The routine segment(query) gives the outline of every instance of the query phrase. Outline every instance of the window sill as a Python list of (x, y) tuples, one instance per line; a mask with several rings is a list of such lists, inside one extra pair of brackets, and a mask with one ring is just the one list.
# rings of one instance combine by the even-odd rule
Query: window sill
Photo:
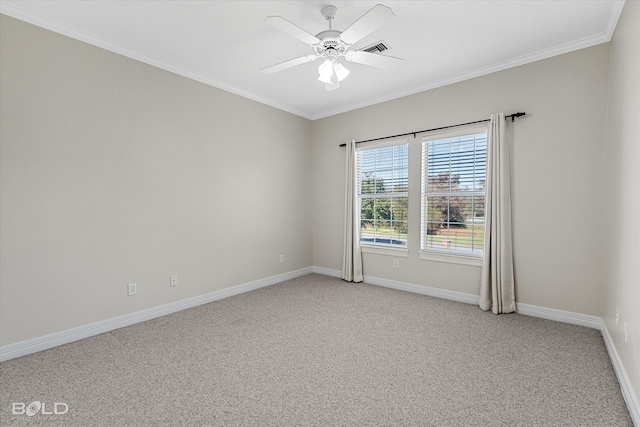
[(399, 248), (389, 247), (378, 245), (361, 245), (362, 253), (370, 253), (382, 255), (387, 255), (391, 256), (407, 258), (408, 256), (408, 249), (404, 248)]
[(421, 251), (419, 254), (419, 258), (422, 260), (451, 263), (473, 266), (482, 267), (483, 257), (481, 256), (473, 255), (469, 255), (454, 253), (450, 253), (439, 251)]

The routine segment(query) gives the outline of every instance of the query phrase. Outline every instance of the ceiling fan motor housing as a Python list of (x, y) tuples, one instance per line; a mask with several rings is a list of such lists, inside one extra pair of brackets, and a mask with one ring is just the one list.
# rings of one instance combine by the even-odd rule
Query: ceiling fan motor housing
[(342, 32), (335, 30), (326, 30), (317, 34), (316, 37), (322, 41), (314, 47), (316, 54), (323, 56), (327, 53), (334, 53), (339, 56), (344, 55), (349, 46), (347, 45), (338, 38)]

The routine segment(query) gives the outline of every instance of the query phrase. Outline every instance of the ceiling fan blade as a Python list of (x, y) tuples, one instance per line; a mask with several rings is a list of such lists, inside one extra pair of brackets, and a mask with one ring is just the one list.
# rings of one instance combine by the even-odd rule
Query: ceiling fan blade
[(391, 70), (398, 69), (404, 60), (400, 58), (366, 52), (367, 51), (348, 51), (345, 56), (345, 60), (352, 62)]
[(265, 19), (265, 22), (274, 27), (302, 41), (307, 44), (312, 45), (317, 44), (322, 42), (319, 39), (294, 24), (279, 16), (270, 16)]
[(293, 59), (261, 69), (262, 73), (266, 74), (270, 74), (290, 68), (304, 63), (311, 62), (318, 58), (316, 55), (309, 55)]
[(395, 16), (393, 12), (390, 8), (380, 4), (375, 6), (343, 32), (338, 38), (348, 45), (352, 45), (379, 28)]

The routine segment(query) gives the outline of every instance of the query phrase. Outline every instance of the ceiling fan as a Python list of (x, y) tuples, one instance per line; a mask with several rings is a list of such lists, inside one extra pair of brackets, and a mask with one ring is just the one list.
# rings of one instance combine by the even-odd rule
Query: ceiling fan
[(322, 58), (325, 59), (318, 69), (319, 75), (318, 80), (324, 83), (327, 91), (334, 90), (339, 87), (339, 82), (348, 76), (350, 71), (339, 62), (339, 58), (344, 57), (346, 61), (387, 69), (395, 69), (402, 63), (403, 59), (352, 49), (353, 45), (392, 19), (394, 15), (391, 9), (381, 4), (377, 4), (343, 32), (332, 29), (332, 22), (337, 11), (336, 6), (326, 6), (320, 11), (329, 24), (329, 29), (321, 32), (314, 36), (296, 25), (279, 16), (270, 16), (265, 19), (266, 23), (308, 44), (314, 50), (312, 54), (293, 59), (262, 69), (263, 73), (270, 74)]

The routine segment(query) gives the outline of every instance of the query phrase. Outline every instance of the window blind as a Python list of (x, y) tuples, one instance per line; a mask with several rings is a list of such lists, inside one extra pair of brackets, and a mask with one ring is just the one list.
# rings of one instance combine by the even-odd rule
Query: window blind
[(360, 207), (360, 225), (361, 243), (366, 244), (391, 245), (397, 247), (407, 247), (408, 190), (408, 143), (401, 144), (376, 148), (359, 150), (357, 156), (358, 196)]
[(422, 196), (421, 249), (482, 255), (484, 232), (484, 215), (487, 143), (486, 133), (471, 134), (434, 140), (423, 138), (422, 153)]

